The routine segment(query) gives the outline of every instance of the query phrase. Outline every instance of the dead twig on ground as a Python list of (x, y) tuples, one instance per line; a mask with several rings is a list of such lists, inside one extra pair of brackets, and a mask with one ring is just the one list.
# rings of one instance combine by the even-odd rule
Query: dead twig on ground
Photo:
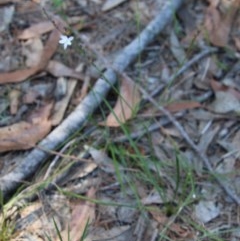
[[(120, 143), (118, 142), (123, 142), (131, 140), (134, 140), (140, 138), (147, 133), (149, 133), (159, 129), (160, 128), (167, 125), (171, 123), (171, 121), (167, 118), (161, 118), (159, 121), (159, 122), (149, 125), (151, 126), (145, 127), (144, 126), (144, 130), (137, 131), (132, 133), (128, 135), (124, 135), (113, 139), (113, 142)], [(179, 114), (178, 116), (179, 118), (183, 116), (184, 112), (180, 113)]]
[[(174, 80), (182, 74), (189, 68), (196, 63), (201, 59), (213, 53), (215, 53), (219, 50), (216, 48), (206, 48), (208, 49), (204, 49), (203, 51), (196, 55), (190, 60), (183, 65), (178, 71), (171, 76), (170, 77), (167, 84), (171, 84)], [(162, 91), (164, 87), (162, 86), (157, 87), (159, 88), (154, 89), (150, 95), (152, 97), (156, 96), (158, 93)], [(147, 99), (147, 97), (144, 98)]]
[[(240, 198), (231, 190), (225, 184), (215, 173), (207, 157), (200, 151), (180, 124), (172, 114), (167, 110), (163, 107), (158, 104), (153, 98), (159, 91), (159, 90), (151, 94), (147, 93), (147, 91), (138, 84), (133, 81), (125, 72), (121, 71), (113, 65), (112, 65), (98, 52), (91, 47), (92, 46), (85, 41), (84, 45), (96, 54), (99, 59), (101, 59), (107, 68), (115, 70), (118, 74), (132, 82), (134, 82), (139, 89), (142, 94), (145, 98), (145, 99), (151, 103), (161, 112), (168, 118), (166, 121), (173, 124), (175, 126), (186, 142), (193, 150), (203, 161), (206, 167), (210, 173), (216, 180), (222, 188), (228, 195), (231, 199), (235, 201), (239, 206), (240, 202)], [(211, 48), (204, 51), (197, 55), (185, 65), (174, 75), (169, 79), (172, 81), (178, 76), (182, 73), (193, 64), (205, 56), (218, 51), (214, 48)], [(136, 137), (146, 134), (145, 130), (136, 133), (132, 133), (131, 137), (125, 136), (120, 138), (116, 138), (115, 142), (121, 142), (124, 140), (129, 140), (129, 138), (138, 138)], [(147, 129), (150, 131), (154, 130), (159, 124), (159, 127), (165, 124), (160, 122)]]
[[(136, 58), (145, 48), (163, 29), (170, 21), (173, 17), (175, 12), (184, 0), (172, 0), (170, 1), (166, 1), (160, 12), (157, 15), (140, 34), (128, 45), (122, 50), (113, 63), (113, 68), (105, 71), (102, 78), (98, 79), (92, 90), (69, 116), (42, 141), (38, 144), (44, 149), (53, 150), (58, 147), (77, 130), (82, 127), (87, 122), (88, 118), (100, 104), (116, 81), (116, 73), (113, 69), (117, 69), (119, 72), (123, 72)], [(5, 175), (0, 178), (0, 188), (5, 198), (36, 171), (39, 166), (44, 163), (49, 153), (39, 149), (40, 148), (34, 148), (28, 155), (13, 171)]]
[[(194, 143), (188, 134), (181, 125), (171, 113), (163, 107), (158, 104), (147, 92), (147, 91), (138, 84), (137, 85), (140, 91), (148, 100), (151, 103), (161, 112), (165, 115), (176, 128), (186, 142), (199, 157), (201, 158), (210, 174), (212, 175), (221, 187), (230, 198), (239, 205), (240, 205), (240, 198), (235, 194), (233, 190), (230, 189), (214, 172), (209, 160), (204, 153), (202, 153)], [(121, 73), (122, 75), (130, 81), (134, 81), (125, 73)]]
[[(149, 96), (148, 99), (157, 109), (166, 115), (173, 124), (177, 129), (186, 142), (200, 158), (201, 158), (205, 165), (207, 169), (210, 173), (215, 179), (226, 193), (229, 197), (239, 205), (240, 205), (240, 198), (228, 187), (227, 186), (214, 172), (214, 171), (210, 163), (208, 158), (202, 153), (194, 143), (186, 132), (180, 124), (173, 116), (172, 114), (163, 107), (159, 106), (159, 105), (154, 99)], [(147, 95), (147, 92), (142, 88), (140, 88), (140, 91), (145, 94)]]

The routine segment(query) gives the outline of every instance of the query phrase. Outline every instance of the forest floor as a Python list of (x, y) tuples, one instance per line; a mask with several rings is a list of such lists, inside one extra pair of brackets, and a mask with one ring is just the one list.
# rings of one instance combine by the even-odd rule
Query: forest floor
[(73, 240), (112, 240), (117, 241), (126, 240), (137, 241), (141, 240), (234, 241), (240, 240), (240, 158), (240, 129), (238, 120), (240, 111), (240, 0), (188, 0), (137, 0), (0, 0), (0, 192), (0, 241), (17, 240)]

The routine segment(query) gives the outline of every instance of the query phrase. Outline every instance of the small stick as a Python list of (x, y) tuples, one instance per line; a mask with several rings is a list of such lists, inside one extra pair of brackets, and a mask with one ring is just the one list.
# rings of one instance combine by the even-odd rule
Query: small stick
[[(186, 142), (199, 157), (201, 158), (205, 165), (208, 170), (215, 179), (230, 198), (234, 201), (239, 205), (240, 205), (240, 199), (230, 188), (226, 186), (224, 182), (215, 174), (213, 169), (208, 158), (201, 152), (184, 129), (171, 113), (163, 107), (158, 104), (147, 92), (148, 91), (144, 90), (138, 83), (138, 87), (140, 91), (149, 101), (151, 103), (168, 118), (177, 129)], [(122, 75), (130, 81), (134, 81), (125, 73), (121, 73)]]
[[(209, 48), (205, 49), (201, 52), (195, 56), (180, 68), (176, 73), (172, 74), (170, 78), (169, 79), (168, 83), (171, 84), (176, 78), (182, 74), (189, 68), (196, 63), (201, 59), (208, 55), (209, 55), (218, 51), (216, 48)], [(153, 97), (157, 95), (158, 93), (162, 91), (163, 87), (164, 86), (159, 86), (159, 87), (152, 91), (152, 93), (150, 93), (150, 96)], [(144, 98), (148, 99), (147, 97)], [(148, 95), (149, 97), (149, 94)]]
[(58, 160), (63, 156), (61, 156), (58, 154), (65, 155), (64, 153), (76, 140), (77, 139), (73, 139), (67, 143), (58, 153), (53, 160), (49, 166), (44, 176), (43, 180), (47, 180), (47, 179), (50, 175), (50, 174), (56, 166), (58, 162)]
[[(144, 128), (144, 130), (137, 131), (132, 133), (128, 136), (124, 135), (116, 138), (114, 139), (113, 140), (114, 143), (124, 142), (129, 140), (129, 139), (133, 140), (141, 137), (147, 133), (152, 132), (159, 129), (160, 128), (167, 125), (171, 123), (170, 119), (164, 118), (159, 121), (159, 122), (152, 124), (148, 127)], [(184, 116), (183, 115), (183, 113), (181, 113), (177, 116), (180, 117)]]

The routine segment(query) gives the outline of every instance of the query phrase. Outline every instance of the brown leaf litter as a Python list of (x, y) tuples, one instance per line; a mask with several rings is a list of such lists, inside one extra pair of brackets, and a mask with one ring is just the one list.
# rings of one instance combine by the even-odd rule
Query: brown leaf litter
[(50, 119), (49, 119), (53, 104), (51, 103), (44, 106), (34, 113), (29, 117), (28, 121), (22, 121), (18, 123), (8, 126), (0, 128), (0, 152), (10, 151), (15, 150), (25, 150), (33, 147), (37, 142), (41, 140), (50, 132), (52, 124)]
[(49, 61), (55, 52), (58, 46), (59, 37), (60, 35), (58, 30), (53, 30), (48, 39), (44, 47), (40, 62), (37, 66), (26, 69), (18, 70), (12, 72), (6, 73), (0, 73), (0, 84), (13, 83), (19, 82), (23, 81), (37, 73), (45, 69)]
[[(72, 212), (68, 215), (61, 209), (57, 211), (68, 223), (60, 233), (66, 240), (69, 233), (73, 240), (78, 240), (82, 237), (84, 228), (88, 227), (87, 241), (99, 239), (126, 240), (156, 240), (160, 238), (175, 240), (209, 239), (208, 232), (224, 240), (237, 240), (238, 234), (231, 229), (238, 224), (236, 206), (230, 196), (225, 194), (215, 182), (203, 162), (183, 139), (185, 132), (197, 149), (209, 159), (213, 172), (217, 174), (230, 190), (234, 189), (239, 196), (239, 160), (238, 146), (240, 133), (238, 129), (239, 95), (239, 71), (231, 67), (237, 62), (239, 46), (236, 31), (239, 22), (236, 12), (239, 7), (239, 1), (217, 1), (204, 2), (188, 1), (184, 6), (189, 14), (192, 10), (192, 17), (169, 26), (144, 52), (138, 62), (130, 68), (131, 78), (141, 84), (148, 93), (162, 85), (162, 92), (153, 98), (159, 106), (164, 106), (177, 121), (184, 131), (180, 132), (169, 121), (167, 126), (150, 129), (151, 124), (157, 123), (167, 117), (150, 103), (144, 104), (144, 110), (139, 105), (141, 98), (139, 91), (134, 83), (120, 75), (121, 82), (116, 103), (110, 103), (114, 108), (106, 110), (108, 117), (100, 123), (110, 128), (106, 137), (102, 128), (95, 124), (104, 119), (95, 112), (93, 119), (89, 118), (84, 127), (88, 135), (76, 133), (76, 139), (70, 144), (66, 139), (66, 146), (54, 152), (57, 162), (49, 158), (51, 175), (46, 175), (45, 181), (51, 182), (59, 170), (58, 162), (65, 167), (71, 164), (69, 156), (64, 154), (76, 155), (75, 161), (81, 168), (76, 169), (76, 175), (70, 175), (69, 182), (59, 182), (59, 190), (67, 188), (69, 195), (75, 198), (64, 196), (63, 206), (68, 209), (71, 202)], [(6, 91), (9, 100), (7, 110), (11, 111), (12, 119), (23, 103), (30, 110), (30, 104), (36, 108), (27, 119), (23, 114), (21, 122), (0, 128), (0, 152), (16, 150), (23, 150), (33, 147), (47, 135), (53, 126), (60, 124), (66, 111), (75, 107), (71, 98), (75, 98), (74, 91), (79, 91), (77, 79), (86, 80), (86, 87), (91, 86), (94, 79), (68, 67), (60, 59), (66, 56), (70, 63), (75, 63), (76, 56), (75, 49), (71, 48), (67, 54), (51, 59), (56, 52), (59, 36), (55, 28), (55, 21), (50, 14), (48, 21), (32, 24), (17, 37), (23, 41), (27, 40), (25, 54), (26, 60), (25, 69), (0, 74), (0, 84), (16, 83), (11, 91)], [(92, 48), (100, 48), (100, 54), (107, 55), (122, 48), (137, 32), (129, 34), (119, 32), (116, 23), (124, 21), (129, 25), (129, 18), (136, 10), (142, 15), (146, 14), (145, 22), (156, 10), (151, 3), (139, 2), (139, 7), (129, 7), (132, 1), (92, 1), (64, 2), (61, 10), (69, 10), (68, 15), (75, 11), (79, 14), (79, 7), (87, 11), (91, 28), (82, 33), (88, 35)], [(45, 237), (42, 231), (55, 229), (51, 218), (56, 216), (50, 210), (44, 193), (52, 193), (44, 189), (37, 192), (42, 203), (22, 216), (29, 217), (40, 208), (44, 214), (36, 225), (22, 230), (21, 237), (31, 237), (42, 241)], [(231, 49), (231, 55), (225, 48), (221, 48), (208, 58), (198, 60), (169, 83), (169, 76), (173, 76), (179, 69), (195, 57), (195, 53), (203, 48), (211, 48), (209, 44), (220, 47), (226, 47)], [(57, 96), (55, 91), (45, 92), (45, 96), (40, 94), (40, 87), (35, 81), (44, 84), (44, 80), (40, 77), (29, 83), (18, 83), (45, 71), (48, 72), (55, 84), (55, 89), (62, 87)], [(114, 136), (124, 135), (120, 124), (126, 124), (131, 134), (144, 128), (148, 130), (145, 134), (122, 143), (113, 143)], [(81, 157), (89, 154), (93, 158), (85, 161), (95, 163), (90, 175), (82, 176)], [(193, 28), (200, 30), (201, 38), (194, 38), (190, 45), (183, 45), (184, 38)], [(89, 183), (83, 193), (86, 201), (76, 198), (78, 187), (92, 178), (97, 178), (95, 182)], [(22, 84), (26, 84), (24, 101), (21, 95)], [(49, 203), (57, 206), (61, 202), (60, 197)], [(47, 32), (51, 32), (45, 43), (40, 45)], [(87, 132), (92, 125), (96, 127), (97, 131)], [(40, 177), (35, 184), (28, 186), (42, 185)], [(92, 149), (83, 150), (86, 142)], [(168, 73), (164, 74), (163, 65), (167, 66)], [(62, 219), (55, 219), (61, 228)], [(5, 108), (3, 100), (0, 104), (0, 110)], [(93, 11), (90, 7), (90, 3), (97, 7)], [(98, 205), (90, 201), (97, 198)], [(51, 238), (58, 239), (53, 231)], [(139, 28), (144, 23), (141, 16)], [(64, 24), (58, 27), (64, 31)], [(29, 207), (35, 202), (28, 202)], [(43, 216), (49, 220), (45, 223)], [(62, 76), (74, 78), (70, 80)], [(45, 100), (50, 99), (50, 103)]]
[(139, 104), (140, 100), (140, 94), (137, 88), (137, 86), (128, 80), (123, 78), (122, 80), (118, 99), (115, 106), (111, 112), (108, 116), (104, 125), (111, 127), (119, 127), (132, 117), (135, 112), (136, 114), (137, 105)]

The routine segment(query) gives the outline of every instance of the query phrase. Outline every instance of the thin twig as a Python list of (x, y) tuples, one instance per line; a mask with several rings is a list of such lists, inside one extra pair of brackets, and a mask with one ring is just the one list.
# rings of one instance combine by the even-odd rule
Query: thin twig
[[(211, 53), (215, 53), (219, 50), (216, 48), (206, 48), (208, 49), (204, 49), (203, 51), (196, 55), (179, 69), (178, 71), (171, 76), (169, 77), (168, 84), (172, 83), (176, 78), (182, 74), (189, 68), (196, 63), (201, 59), (208, 55), (213, 54)], [(158, 88), (154, 89), (150, 95), (149, 94), (147, 95), (153, 97), (155, 96), (160, 92), (162, 91), (163, 87), (164, 86), (159, 86)], [(147, 96), (144, 98), (148, 99)]]
[(43, 178), (43, 180), (47, 180), (48, 176), (49, 177), (53, 170), (56, 166), (57, 165), (59, 160), (62, 156), (61, 156), (58, 154), (64, 155), (64, 153), (76, 140), (77, 139), (73, 139), (70, 141), (64, 146), (63, 147), (59, 152), (58, 150), (58, 153), (52, 161), (47, 170)]
[[(123, 135), (112, 140), (116, 143), (123, 142), (130, 140), (134, 140), (141, 137), (147, 133), (149, 133), (159, 129), (160, 128), (167, 125), (171, 123), (171, 121), (170, 120), (166, 118), (162, 118), (159, 122), (152, 124), (148, 127), (145, 127), (144, 130), (140, 130), (132, 133), (128, 135)], [(182, 117), (183, 116), (183, 112), (179, 114), (178, 117)]]
[[(143, 95), (145, 95), (148, 99), (150, 103), (151, 103), (168, 118), (177, 129), (186, 142), (192, 149), (202, 160), (210, 173), (215, 179), (230, 198), (235, 201), (239, 206), (240, 204), (240, 198), (236, 195), (234, 191), (229, 188), (214, 172), (209, 160), (198, 148), (184, 129), (171, 113), (163, 107), (158, 104), (147, 92), (147, 91), (138, 84), (137, 84), (139, 89)], [(121, 73), (122, 75), (130, 81), (134, 81), (125, 73)]]

